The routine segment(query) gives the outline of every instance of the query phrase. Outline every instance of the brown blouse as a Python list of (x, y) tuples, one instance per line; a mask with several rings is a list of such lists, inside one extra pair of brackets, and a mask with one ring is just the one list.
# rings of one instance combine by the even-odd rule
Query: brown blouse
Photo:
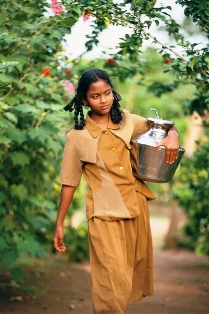
[(115, 124), (111, 121), (109, 121), (107, 129), (103, 130), (87, 115), (85, 128), (82, 130), (71, 129), (67, 135), (67, 139), (64, 152), (60, 180), (61, 184), (78, 187), (82, 174), (83, 174), (89, 186), (86, 195), (86, 208), (87, 220), (96, 217), (106, 220), (115, 220), (127, 218), (132, 218), (138, 216), (140, 212), (140, 197), (139, 193), (145, 195), (148, 200), (155, 199), (155, 196), (145, 183), (136, 179), (133, 175), (130, 158), (131, 144), (130, 146), (131, 139), (137, 134), (144, 133), (150, 129), (151, 125), (145, 118), (132, 114), (123, 109), (123, 121), (119, 124)]

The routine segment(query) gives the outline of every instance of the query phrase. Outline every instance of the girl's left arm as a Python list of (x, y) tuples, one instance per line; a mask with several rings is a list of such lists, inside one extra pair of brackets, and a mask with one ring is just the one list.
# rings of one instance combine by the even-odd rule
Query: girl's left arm
[(176, 127), (173, 126), (169, 129), (168, 134), (168, 135), (160, 142), (155, 145), (155, 147), (162, 146), (166, 147), (165, 158), (166, 163), (173, 164), (178, 155), (179, 146), (178, 135), (178, 129), (177, 131)]

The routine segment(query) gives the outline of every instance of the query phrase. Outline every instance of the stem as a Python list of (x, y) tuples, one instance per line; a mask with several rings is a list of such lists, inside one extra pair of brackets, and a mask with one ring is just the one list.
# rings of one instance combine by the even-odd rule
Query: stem
[[(43, 31), (44, 30), (48, 28), (48, 29), (52, 28), (53, 30), (54, 26), (55, 26), (59, 23), (57, 22), (55, 23), (51, 26), (50, 27), (46, 25), (40, 29), (40, 30), (35, 33), (33, 37), (35, 37), (42, 33)], [(24, 45), (32, 39), (30, 38), (28, 38), (28, 39), (16, 46), (15, 47), (12, 51), (11, 49), (11, 52), (15, 51), (16, 49), (23, 45)], [(50, 21), (49, 19), (48, 22), (46, 24)]]
[(209, 76), (204, 70), (200, 70), (201, 73), (207, 77), (209, 77)]
[(42, 113), (41, 117), (40, 118), (35, 127), (37, 129), (44, 119), (46, 115), (51, 111), (49, 110), (47, 111)]
[(149, 36), (150, 38), (154, 39), (154, 41), (158, 42), (161, 46), (167, 49), (173, 53), (177, 56), (182, 60), (186, 62), (188, 62), (188, 60), (178, 53), (168, 46), (169, 45), (164, 44), (159, 40), (147, 31), (144, 29), (142, 29), (142, 32)]
[[(170, 51), (175, 55), (182, 60), (186, 62), (188, 62), (188, 60), (181, 55), (170, 47), (168, 45), (164, 44), (150, 33), (150, 32), (147, 31), (143, 28), (139, 26), (138, 28), (140, 30), (145, 34), (154, 40), (154, 41), (158, 43), (164, 48)], [(209, 77), (209, 76), (205, 71), (201, 69), (200, 71), (204, 76)], [(136, 17), (137, 19), (138, 25), (140, 25), (140, 19), (138, 13), (136, 13)], [(135, 0), (134, 0), (134, 4), (135, 8), (137, 8)]]
[[(29, 76), (29, 74), (25, 74), (19, 81), (20, 82), (22, 82), (25, 78)], [(6, 97), (10, 95), (13, 90), (15, 90), (15, 87), (14, 87), (4, 96)]]

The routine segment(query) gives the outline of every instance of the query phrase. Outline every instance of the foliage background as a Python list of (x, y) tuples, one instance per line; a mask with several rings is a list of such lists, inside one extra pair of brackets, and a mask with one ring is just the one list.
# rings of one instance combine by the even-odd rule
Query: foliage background
[[(43, 0), (36, 3), (30, 0), (16, 1), (2, 0), (0, 18), (0, 62), (4, 64), (0, 70), (0, 86), (1, 90), (0, 113), (0, 271), (10, 271), (15, 280), (21, 280), (22, 271), (18, 264), (19, 257), (24, 253), (42, 257), (48, 252), (52, 252), (52, 237), (60, 189), (59, 182), (59, 173), (66, 131), (72, 126), (72, 116), (65, 113), (62, 109), (71, 98), (78, 78), (84, 69), (96, 66), (108, 70), (118, 91), (123, 96), (122, 107), (147, 117), (151, 115), (150, 108), (155, 107), (163, 118), (174, 120), (181, 134), (180, 143), (183, 144), (187, 121), (184, 114), (190, 114), (195, 110), (203, 117), (207, 136), (207, 117), (209, 97), (209, 45), (190, 42), (185, 29), (170, 16), (173, 8), (160, 6), (155, 1), (141, 0), (116, 2), (112, 1), (79, 1), (63, 0), (61, 5), (55, 1), (47, 2)], [(208, 198), (208, 141), (200, 145), (193, 158), (182, 163), (180, 174), (173, 193), (188, 214), (188, 222), (185, 230), (189, 247), (203, 253), (208, 254), (209, 229)], [(122, 38), (117, 50), (99, 59), (85, 60), (85, 53), (91, 50), (98, 42), (98, 35), (111, 24), (127, 26), (133, 31)], [(86, 50), (83, 55), (74, 60), (70, 60), (64, 49), (65, 35), (70, 33), (73, 26), (79, 18), (92, 19), (92, 32), (86, 39)], [(198, 26), (198, 31), (208, 40), (208, 8), (207, 1), (175, 1), (183, 6), (184, 13), (187, 18), (185, 25)], [(86, 245), (86, 226), (81, 226), (78, 232), (72, 231), (66, 240), (71, 243), (70, 257), (79, 260), (88, 256)], [(72, 228), (71, 217), (78, 208), (84, 210), (83, 196), (86, 185), (82, 183), (75, 196), (66, 224), (66, 228)], [(149, 31), (152, 24), (164, 29), (172, 40), (172, 45), (161, 43)], [(145, 51), (141, 51), (143, 42), (152, 38), (153, 46)], [(159, 195), (166, 194), (168, 189), (159, 185), (155, 189)], [(5, 62), (15, 62), (10, 66), (5, 66)], [(82, 254), (78, 256), (77, 251), (81, 252), (82, 246)]]

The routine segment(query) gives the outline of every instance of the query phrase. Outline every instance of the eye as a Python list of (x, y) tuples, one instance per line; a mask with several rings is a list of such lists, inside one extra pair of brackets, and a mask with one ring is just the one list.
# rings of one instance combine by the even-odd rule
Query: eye
[(111, 91), (112, 90), (109, 90), (105, 92), (106, 97), (107, 96), (110, 95)]

